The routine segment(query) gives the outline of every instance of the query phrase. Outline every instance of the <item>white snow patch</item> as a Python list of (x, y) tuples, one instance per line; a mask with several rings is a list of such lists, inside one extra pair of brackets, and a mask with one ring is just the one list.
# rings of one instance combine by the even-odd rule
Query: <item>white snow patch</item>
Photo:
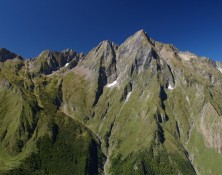
[(109, 88), (114, 86), (117, 85), (117, 84), (118, 83), (116, 79), (115, 81), (109, 84), (107, 84), (107, 88), (108, 86)]
[(126, 101), (128, 101), (132, 93), (133, 92), (129, 92), (126, 98)]
[(222, 68), (218, 68), (218, 69), (222, 74)]
[(173, 87), (169, 84), (168, 88), (169, 90), (173, 90), (175, 88)]
[(66, 67), (70, 64), (68, 63), (66, 63), (65, 66)]

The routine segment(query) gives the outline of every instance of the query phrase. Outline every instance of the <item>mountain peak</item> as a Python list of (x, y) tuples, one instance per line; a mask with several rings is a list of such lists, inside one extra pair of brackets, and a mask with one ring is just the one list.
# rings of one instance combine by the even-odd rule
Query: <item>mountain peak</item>
[(118, 47), (118, 45), (113, 42), (108, 40), (103, 40), (105, 41), (100, 42), (99, 47), (103, 46), (108, 47)]
[(96, 52), (94, 53), (100, 52), (104, 52), (106, 50), (112, 50), (112, 49), (116, 50), (118, 48), (118, 44), (117, 46), (114, 42), (107, 40), (103, 40), (105, 41), (100, 42), (98, 46), (96, 47), (91, 51), (88, 53), (92, 52)]
[(149, 39), (149, 37), (145, 31), (143, 30), (145, 29), (142, 29), (138, 31), (133, 35), (131, 36), (137, 38), (138, 38), (142, 37), (148, 39)]
[(13, 53), (5, 48), (0, 48), (0, 52), (1, 56), (3, 54)]
[(140, 34), (145, 34), (146, 36), (146, 31), (145, 33), (144, 29), (141, 29), (135, 33), (138, 34), (136, 33)]
[(16, 58), (22, 59), (22, 57), (18, 56), (18, 55), (4, 48), (0, 48), (0, 62), (3, 62), (9, 59), (12, 59), (18, 57)]
[(62, 51), (64, 53), (74, 53), (76, 52), (72, 49), (68, 48)]
[(0, 53), (3, 52), (8, 51), (6, 48), (0, 48)]
[(149, 44), (153, 45), (152, 44), (150, 40), (150, 38), (143, 29), (142, 29), (138, 31), (128, 38), (122, 45), (122, 46), (124, 45), (128, 47), (140, 47), (140, 46), (145, 44), (146, 45), (151, 45)]

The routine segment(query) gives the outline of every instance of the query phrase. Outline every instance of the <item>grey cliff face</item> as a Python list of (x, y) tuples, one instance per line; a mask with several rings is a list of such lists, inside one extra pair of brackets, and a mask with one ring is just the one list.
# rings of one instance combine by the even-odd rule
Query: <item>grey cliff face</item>
[(216, 62), (216, 66), (218, 70), (222, 73), (222, 62)]
[(37, 58), (31, 59), (28, 63), (28, 69), (30, 69), (30, 71), (36, 74), (42, 74), (40, 73), (46, 74), (50, 74), (56, 71), (57, 71), (63, 67), (70, 69), (74, 67), (78, 64), (79, 60), (83, 58), (84, 55), (82, 53), (78, 54), (72, 50), (70, 49), (68, 49), (61, 52), (56, 52), (48, 50), (42, 52)]

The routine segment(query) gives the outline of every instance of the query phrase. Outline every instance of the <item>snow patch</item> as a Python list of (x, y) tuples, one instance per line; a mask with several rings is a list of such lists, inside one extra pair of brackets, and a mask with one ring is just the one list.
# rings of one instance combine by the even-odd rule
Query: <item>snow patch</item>
[(218, 69), (222, 74), (222, 68), (218, 68)]
[(173, 90), (175, 88), (173, 87), (169, 84), (168, 88), (169, 90)]
[(109, 88), (114, 86), (118, 84), (117, 80), (115, 80), (115, 81), (109, 84), (107, 84), (108, 89)]
[(129, 92), (126, 98), (126, 101), (128, 101), (132, 93), (133, 92)]
[(70, 64), (68, 63), (66, 63), (65, 66), (66, 67)]

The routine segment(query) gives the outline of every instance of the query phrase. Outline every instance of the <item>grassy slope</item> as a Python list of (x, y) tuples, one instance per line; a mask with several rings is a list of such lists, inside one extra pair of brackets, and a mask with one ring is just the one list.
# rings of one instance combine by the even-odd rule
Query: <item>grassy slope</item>
[(1, 83), (6, 81), (10, 83), (1, 85), (0, 100), (1, 100), (0, 107), (1, 114), (0, 117), (1, 122), (0, 129), (1, 132), (0, 169), (1, 174), (86, 174), (99, 174), (102, 169), (103, 161), (104, 157), (101, 151), (99, 142), (95, 135), (90, 132), (87, 128), (58, 111), (61, 100), (59, 89), (61, 84), (59, 79), (40, 76), (30, 80), (23, 68), (19, 69), (16, 63), (14, 64), (5, 64), (1, 72), (0, 77)]
[[(78, 174), (98, 174), (103, 168), (103, 151), (109, 159), (108, 172), (114, 174), (196, 174), (188, 158), (195, 155), (193, 163), (197, 171), (201, 174), (209, 173), (220, 174), (221, 170), (219, 166), (222, 158), (216, 151), (206, 146), (202, 135), (198, 132), (200, 113), (205, 103), (210, 102), (221, 115), (221, 95), (219, 87), (213, 87), (201, 69), (206, 66), (217, 78), (221, 76), (212, 68), (204, 64), (195, 70), (192, 65), (175, 60), (171, 65), (176, 76), (177, 86), (172, 90), (167, 90), (167, 83), (173, 79), (165, 62), (161, 64), (159, 59), (153, 59), (150, 64), (150, 68), (139, 73), (135, 71), (131, 72), (131, 66), (127, 67), (121, 80), (117, 86), (111, 88), (103, 87), (103, 92), (94, 106), (97, 94), (100, 65), (95, 64), (92, 70), (83, 67), (72, 70), (62, 76), (58, 74), (51, 76), (38, 76), (33, 78), (26, 72), (22, 62), (11, 61), (3, 66), (0, 76), (1, 80), (7, 79), (11, 84), (10, 88), (1, 89), (0, 96), (1, 101), (0, 106), (2, 124), (0, 128), (1, 136), (0, 170), (4, 171), (14, 168), (9, 174), (63, 174), (73, 173)], [(131, 90), (129, 86), (133, 86), (130, 98), (125, 100)], [(95, 135), (101, 140), (101, 147)], [(130, 64), (134, 64), (134, 60), (130, 60)], [(210, 157), (211, 163), (207, 162)]]
[(27, 158), (22, 162), (18, 169), (12, 170), (5, 174), (47, 174), (51, 175), (72, 174), (99, 174), (101, 170), (103, 163), (103, 155), (98, 145), (98, 141), (95, 140), (93, 135), (84, 127), (77, 122), (74, 121), (63, 114), (59, 113), (52, 124), (53, 136), (50, 137), (46, 135), (37, 140), (37, 152), (33, 153)]

